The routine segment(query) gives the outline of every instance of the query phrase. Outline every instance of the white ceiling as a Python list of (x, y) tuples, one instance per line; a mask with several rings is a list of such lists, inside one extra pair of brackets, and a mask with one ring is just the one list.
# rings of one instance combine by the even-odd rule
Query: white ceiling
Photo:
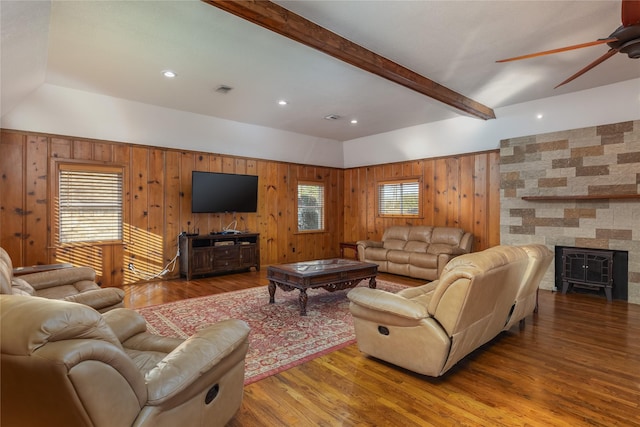
[[(2, 115), (44, 83), (112, 96), (154, 105), (342, 141), (454, 117), (461, 113), (436, 101), (354, 67), (198, 1), (0, 1), (2, 20)], [(608, 36), (620, 25), (620, 1), (325, 1), (276, 1), (284, 7), (364, 47), (494, 109), (541, 98), (593, 88), (640, 77), (640, 62), (620, 53), (566, 86), (553, 90), (554, 86), (607, 51), (606, 45), (505, 64), (494, 63), (498, 59), (585, 42)], [(170, 81), (160, 74), (165, 69), (175, 70), (178, 77)], [(221, 84), (234, 88), (226, 95), (214, 91)], [(324, 120), (327, 114), (338, 114), (341, 120)], [(290, 102), (285, 108), (276, 104), (280, 98)], [(358, 125), (349, 124), (350, 118), (358, 118)]]

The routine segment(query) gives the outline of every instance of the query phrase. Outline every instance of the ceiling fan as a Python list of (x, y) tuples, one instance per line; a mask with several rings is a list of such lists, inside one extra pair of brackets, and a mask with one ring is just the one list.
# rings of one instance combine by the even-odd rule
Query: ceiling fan
[(606, 53), (577, 72), (556, 86), (556, 88), (568, 83), (585, 73), (619, 52), (625, 53), (631, 58), (635, 59), (640, 58), (640, 1), (636, 0), (622, 0), (621, 13), (622, 25), (615, 30), (611, 35), (606, 38), (590, 42), (565, 47), (541, 52), (534, 53), (495, 61), (498, 62), (505, 62), (531, 58), (551, 54), (602, 44), (607, 44), (610, 48)]

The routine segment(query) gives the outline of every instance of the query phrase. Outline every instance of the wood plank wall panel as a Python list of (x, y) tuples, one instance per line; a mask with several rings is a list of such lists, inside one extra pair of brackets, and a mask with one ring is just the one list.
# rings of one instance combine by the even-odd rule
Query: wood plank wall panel
[(37, 237), (47, 235), (47, 224), (48, 214), (46, 202), (47, 198), (47, 185), (48, 161), (47, 157), (48, 143), (45, 137), (39, 136), (28, 136), (26, 142), (26, 151), (25, 188), (26, 192), (25, 207), (25, 227), (27, 231), (24, 237), (24, 242), (29, 248), (24, 255), (24, 264), (29, 265), (37, 264), (43, 254), (47, 253), (47, 242)]
[(24, 217), (26, 189), (23, 172), (26, 166), (26, 160), (24, 156), (26, 135), (10, 134), (2, 136), (2, 142), (0, 146), (0, 178), (1, 182), (0, 193), (0, 245), (12, 256), (12, 260), (16, 266), (22, 265), (25, 257), (23, 231), (25, 224)]
[[(405, 224), (460, 227), (473, 233), (475, 239), (474, 250), (480, 250), (499, 244), (499, 188), (499, 154), (498, 150), (452, 157), (405, 162), (348, 169), (344, 171), (344, 241), (354, 241), (365, 239), (379, 240), (388, 226)], [(408, 178), (419, 177), (423, 182), (423, 218), (409, 220), (398, 218), (381, 218), (376, 215), (376, 183), (381, 180)]]

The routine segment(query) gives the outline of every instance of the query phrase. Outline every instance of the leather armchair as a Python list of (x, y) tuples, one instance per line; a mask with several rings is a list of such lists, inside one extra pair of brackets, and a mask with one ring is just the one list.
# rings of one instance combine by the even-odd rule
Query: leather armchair
[(362, 352), (418, 373), (436, 377), (442, 375), (468, 354), (495, 337), (508, 325), (526, 315), (531, 307), (519, 301), (529, 301), (529, 297), (522, 293), (523, 299), (519, 299), (521, 288), (529, 290), (549, 266), (537, 258), (530, 258), (530, 253), (522, 247), (506, 246), (497, 246), (481, 252), (461, 255), (451, 260), (445, 267), (439, 279), (425, 285), (406, 289), (394, 294), (377, 289), (355, 288), (348, 293), (358, 346)]
[(85, 304), (101, 312), (105, 312), (109, 310), (123, 306), (124, 293), (123, 289), (112, 287), (101, 288), (95, 281), (95, 271), (89, 267), (73, 267), (15, 276), (11, 260), (7, 252), (0, 246), (0, 293), (9, 294), (30, 295), (53, 299), (58, 299)]
[(249, 326), (241, 320), (226, 320), (205, 328), (186, 340), (157, 336), (146, 332), (146, 321), (134, 311), (122, 308), (113, 310), (103, 315), (85, 305), (30, 296), (0, 295), (1, 353), (1, 406), (0, 425), (5, 426), (154, 426), (223, 426), (239, 409), (243, 395), (244, 361), (248, 347)]

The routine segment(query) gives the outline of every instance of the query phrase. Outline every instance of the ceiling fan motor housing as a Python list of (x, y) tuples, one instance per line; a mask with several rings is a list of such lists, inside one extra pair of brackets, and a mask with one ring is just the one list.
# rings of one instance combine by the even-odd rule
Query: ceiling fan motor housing
[(610, 37), (619, 39), (616, 41), (607, 43), (607, 45), (613, 49), (617, 49), (619, 52), (627, 54), (631, 58), (635, 59), (640, 58), (640, 24), (636, 24), (628, 27), (621, 26), (612, 33)]

